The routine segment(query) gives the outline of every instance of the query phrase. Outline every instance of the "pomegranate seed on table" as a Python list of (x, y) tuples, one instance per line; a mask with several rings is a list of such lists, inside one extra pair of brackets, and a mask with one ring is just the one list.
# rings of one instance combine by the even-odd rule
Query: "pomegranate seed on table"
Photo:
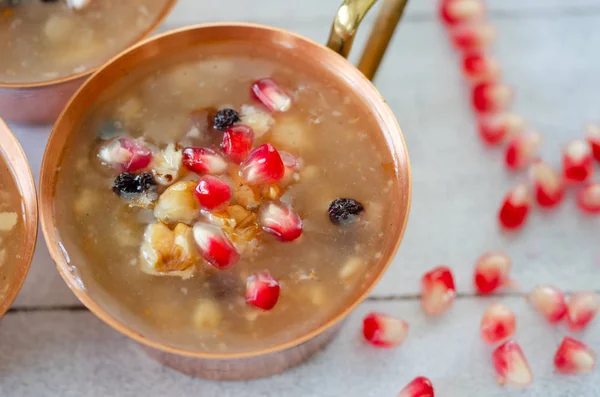
[(247, 183), (252, 185), (273, 183), (277, 182), (283, 178), (285, 171), (285, 167), (279, 153), (275, 147), (271, 143), (266, 143), (251, 151), (247, 159), (241, 165), (240, 175)]
[(538, 159), (531, 165), (530, 172), (534, 187), (536, 200), (539, 205), (543, 207), (553, 207), (559, 204), (563, 200), (565, 188), (563, 181), (559, 174), (555, 171), (546, 163), (542, 160)]
[(600, 213), (600, 183), (592, 183), (579, 189), (577, 196), (577, 204), (580, 209), (584, 212), (591, 214), (596, 214)]
[(379, 347), (394, 347), (399, 345), (403, 342), (407, 335), (409, 327), (407, 322), (385, 314), (372, 312), (368, 314), (363, 320), (363, 334), (365, 339), (370, 343)]
[(474, 278), (474, 284), (477, 290), (481, 294), (489, 294), (501, 287), (512, 283), (509, 277), (509, 274), (511, 266), (511, 260), (509, 256), (503, 252), (499, 251), (492, 251), (482, 255), (477, 261), (475, 265)]
[(495, 368), (498, 375), (498, 385), (508, 384), (520, 387), (526, 387), (532, 383), (533, 377), (528, 363), (518, 343), (510, 339), (494, 350), (492, 357)]
[(449, 25), (454, 25), (467, 22), (471, 22), (477, 20), (482, 19), (485, 13), (485, 7), (482, 0), (441, 0), (440, 16), (445, 23)]
[(277, 280), (267, 271), (259, 272), (247, 278), (245, 297), (246, 302), (265, 310), (271, 310), (276, 304), (278, 300), (280, 292), (280, 286)]
[(570, 296), (567, 306), (567, 322), (568, 326), (571, 331), (579, 331), (588, 325), (594, 318), (600, 309), (600, 300), (598, 296), (595, 292), (576, 292)]
[(542, 138), (541, 134), (535, 131), (529, 131), (516, 136), (509, 141), (505, 153), (505, 164), (508, 169), (517, 170), (529, 165), (533, 161), (537, 154), (540, 146), (542, 142)]
[(563, 151), (563, 174), (566, 180), (573, 182), (583, 182), (592, 177), (594, 171), (592, 153), (590, 146), (584, 140), (576, 140), (568, 144)]
[(536, 286), (531, 292), (528, 297), (528, 299), (535, 309), (541, 313), (551, 323), (556, 323), (562, 320), (567, 313), (567, 306), (564, 293), (555, 287), (547, 286)]
[(456, 291), (453, 276), (451, 270), (445, 266), (439, 266), (424, 274), (422, 278), (421, 287), (421, 304), (424, 311), (429, 314), (433, 315), (437, 315), (442, 313), (449, 308), (452, 304), (456, 295)]
[(286, 242), (292, 241), (298, 238), (302, 233), (303, 223), (298, 214), (289, 206), (281, 202), (270, 201), (262, 205), (259, 211), (259, 222), (265, 232), (272, 234), (281, 241)]
[(482, 52), (474, 52), (472, 53), (468, 53), (464, 55), (462, 65), (464, 74), (466, 78), (474, 82), (488, 81), (492, 81), (496, 80), (500, 77), (501, 71), (499, 64), (494, 58)]
[(526, 220), (530, 210), (531, 204), (531, 197), (527, 185), (523, 184), (519, 184), (510, 191), (505, 197), (498, 215), (500, 224), (506, 229), (513, 230), (520, 228)]
[(494, 344), (509, 338), (514, 334), (516, 326), (516, 321), (514, 313), (509, 308), (504, 305), (499, 303), (495, 303), (488, 307), (483, 314), (480, 327), (481, 338), (488, 344)]
[(182, 161), (185, 167), (189, 170), (199, 174), (213, 174), (217, 175), (226, 172), (228, 166), (226, 161), (222, 156), (212, 149), (199, 147), (188, 147), (183, 150), (183, 156)]
[(282, 87), (277, 84), (273, 79), (267, 78), (263, 78), (253, 83), (251, 87), (251, 92), (253, 96), (272, 112), (284, 112), (290, 109), (292, 102), (291, 98)]
[(596, 160), (596, 161), (600, 162), (600, 126), (595, 124), (591, 124), (587, 126), (586, 125), (585, 136), (591, 148), (593, 156)]
[(193, 228), (193, 236), (201, 255), (205, 260), (218, 269), (226, 269), (236, 264), (239, 260), (240, 256), (233, 244), (223, 231), (217, 227), (206, 223), (196, 223)]
[(134, 172), (146, 168), (150, 163), (152, 159), (152, 151), (141, 143), (129, 137), (119, 137), (111, 140), (103, 144), (98, 151), (98, 157), (102, 163), (113, 168), (118, 171), (123, 172)]
[(204, 175), (199, 181), (194, 191), (194, 195), (202, 207), (211, 211), (223, 209), (229, 204), (231, 197), (231, 190), (229, 185), (224, 181), (216, 177), (209, 175)]
[(451, 28), (450, 33), (450, 38), (453, 44), (457, 49), (465, 51), (479, 50), (484, 48), (494, 41), (496, 36), (495, 28), (492, 25), (484, 23), (468, 23), (466, 24), (462, 24)]
[(480, 115), (478, 119), (478, 129), (480, 136), (485, 143), (489, 145), (497, 145), (503, 142), (505, 139), (510, 138), (524, 129), (525, 125), (525, 120), (521, 117), (511, 113), (499, 113), (501, 114)]
[(421, 376), (414, 379), (407, 385), (400, 392), (397, 397), (434, 397), (434, 390), (431, 381), (425, 377)]
[(249, 127), (245, 125), (235, 125), (225, 130), (221, 147), (226, 156), (233, 162), (239, 164), (248, 157), (251, 150), (254, 136), (253, 130)]
[(513, 91), (511, 87), (505, 84), (497, 82), (483, 82), (474, 86), (472, 92), (472, 103), (475, 110), (481, 113), (498, 112), (506, 109), (511, 103), (513, 99)]
[(595, 366), (596, 360), (595, 352), (585, 344), (566, 335), (556, 352), (554, 358), (554, 363), (555, 367), (559, 372), (567, 374), (584, 374), (592, 371)]

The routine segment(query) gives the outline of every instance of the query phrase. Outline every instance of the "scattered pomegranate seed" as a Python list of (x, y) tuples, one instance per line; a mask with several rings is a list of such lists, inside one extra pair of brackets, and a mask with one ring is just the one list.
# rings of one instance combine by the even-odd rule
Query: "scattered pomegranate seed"
[(229, 204), (231, 197), (231, 190), (228, 184), (224, 181), (216, 177), (209, 175), (204, 175), (199, 181), (194, 191), (194, 195), (203, 208), (213, 211), (223, 209)]
[(370, 313), (363, 319), (363, 335), (368, 342), (376, 346), (383, 347), (394, 347), (400, 345), (406, 337), (408, 332), (409, 326), (407, 322), (385, 314), (377, 313)]
[(241, 165), (240, 175), (250, 184), (260, 184), (275, 183), (282, 179), (286, 170), (280, 155), (273, 145), (269, 143), (265, 143), (251, 151), (247, 159)]
[(465, 24), (454, 27), (450, 30), (450, 37), (453, 44), (457, 49), (464, 51), (479, 50), (489, 45), (496, 37), (496, 33), (495, 29), (492, 25), (483, 23), (476, 23), (474, 24)]
[(270, 310), (274, 307), (278, 300), (280, 292), (280, 286), (277, 280), (267, 271), (259, 272), (247, 278), (245, 298), (246, 302), (265, 310)]
[(536, 200), (541, 207), (553, 207), (559, 204), (562, 200), (564, 196), (565, 187), (562, 179), (557, 172), (552, 169), (549, 165), (539, 158), (532, 165), (530, 169), (530, 174), (534, 187)]
[(595, 352), (585, 344), (566, 335), (555, 354), (554, 363), (557, 370), (562, 373), (569, 374), (584, 374), (592, 371), (595, 366), (596, 360)]
[(516, 136), (510, 140), (507, 146), (505, 154), (505, 164), (508, 169), (517, 170), (522, 168), (530, 164), (536, 156), (542, 141), (542, 137), (540, 133), (534, 131), (530, 131)]
[(280, 181), (285, 185), (289, 184), (292, 181), (294, 172), (298, 171), (300, 168), (300, 164), (297, 158), (292, 154), (286, 151), (279, 151), (281, 158), (285, 168), (284, 175)]
[(424, 311), (429, 314), (435, 315), (440, 314), (449, 308), (453, 303), (456, 293), (453, 276), (450, 269), (445, 266), (439, 266), (424, 274), (422, 278), (421, 293), (421, 304)]
[(259, 221), (263, 230), (271, 234), (272, 234), (280, 240), (286, 242), (296, 240), (302, 233), (303, 223), (298, 214), (289, 206), (281, 202), (270, 201), (262, 205), (259, 212)]
[(230, 160), (236, 164), (240, 164), (243, 160), (247, 158), (251, 150), (254, 136), (253, 130), (248, 126), (239, 124), (241, 125), (235, 125), (225, 130), (221, 147), (223, 151)]
[(509, 274), (511, 266), (511, 258), (503, 252), (499, 251), (492, 251), (482, 255), (476, 262), (474, 274), (474, 284), (477, 290), (481, 294), (488, 294), (505, 285), (512, 283), (509, 278)]
[(462, 23), (475, 21), (480, 19), (484, 16), (485, 10), (484, 4), (482, 0), (442, 0), (440, 10), (440, 16), (445, 23), (449, 25), (454, 25)]
[(496, 82), (486, 82), (475, 85), (472, 92), (472, 103), (475, 109), (480, 113), (497, 112), (504, 110), (509, 106), (513, 99), (513, 90), (508, 85)]
[(467, 53), (463, 58), (463, 72), (466, 78), (473, 82), (490, 81), (496, 80), (500, 77), (501, 71), (499, 64), (494, 58), (481, 52), (475, 52), (473, 53)]
[(251, 92), (253, 96), (272, 112), (284, 112), (290, 109), (292, 101), (291, 97), (273, 80), (269, 78), (263, 78), (253, 83), (251, 87)]
[(428, 378), (420, 376), (414, 379), (406, 386), (400, 392), (397, 397), (434, 397), (434, 390), (431, 382)]
[(600, 213), (600, 183), (592, 183), (583, 187), (578, 191), (577, 196), (577, 204), (580, 209), (584, 212), (591, 214), (596, 214)]
[(101, 146), (98, 153), (98, 157), (102, 163), (121, 172), (134, 172), (146, 168), (150, 163), (152, 159), (152, 151), (141, 143), (129, 137), (121, 137), (110, 140)]
[(498, 114), (481, 115), (478, 120), (478, 129), (480, 136), (485, 143), (489, 145), (497, 145), (503, 142), (504, 140), (513, 136), (524, 129), (525, 125), (525, 120), (521, 117), (511, 113), (502, 113)]
[(498, 377), (498, 385), (509, 384), (520, 387), (526, 387), (532, 383), (533, 377), (528, 363), (518, 343), (512, 340), (510, 340), (497, 347), (493, 353), (493, 361)]
[(213, 266), (219, 269), (226, 269), (236, 264), (240, 258), (239, 254), (233, 244), (220, 228), (212, 225), (204, 223), (196, 223), (193, 228), (193, 235), (202, 257)]
[(510, 191), (505, 197), (498, 215), (500, 223), (504, 228), (511, 230), (517, 229), (523, 225), (527, 218), (531, 205), (531, 197), (528, 188), (526, 184), (519, 184)]
[(584, 182), (593, 176), (593, 161), (591, 148), (584, 140), (576, 140), (568, 144), (563, 151), (563, 175), (568, 181), (575, 182)]
[(571, 331), (579, 331), (588, 325), (594, 318), (600, 309), (600, 300), (598, 296), (595, 292), (576, 292), (570, 296), (567, 306), (567, 322)]
[(585, 136), (591, 148), (593, 156), (596, 160), (596, 161), (600, 162), (600, 126), (595, 124), (591, 124), (587, 126), (586, 125)]
[(556, 323), (562, 320), (565, 316), (567, 312), (567, 304), (563, 292), (554, 287), (548, 286), (536, 286), (531, 292), (528, 297), (528, 299), (537, 311), (544, 315), (550, 323)]
[(216, 175), (224, 173), (227, 169), (227, 162), (222, 156), (210, 148), (194, 147), (188, 147), (183, 150), (183, 155), (182, 160), (185, 167), (191, 171), (200, 174), (214, 174)]
[(494, 344), (509, 338), (514, 334), (516, 326), (516, 321), (514, 313), (509, 308), (504, 305), (499, 303), (495, 303), (488, 307), (485, 311), (482, 318), (480, 329), (481, 337), (487, 344)]

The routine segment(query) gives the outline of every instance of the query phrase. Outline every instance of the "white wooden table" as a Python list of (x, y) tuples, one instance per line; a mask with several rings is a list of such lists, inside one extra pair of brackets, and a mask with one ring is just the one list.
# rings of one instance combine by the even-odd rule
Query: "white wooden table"
[[(466, 86), (461, 78), (455, 56), (437, 19), (436, 0), (411, 0), (376, 82), (402, 125), (411, 156), (414, 186), (413, 207), (406, 235), (393, 265), (367, 301), (349, 319), (341, 334), (326, 350), (304, 365), (273, 378), (247, 382), (218, 383), (188, 378), (148, 359), (131, 341), (109, 328), (81, 306), (60, 278), (41, 238), (26, 284), (13, 307), (0, 324), (0, 396), (238, 396), (361, 396), (394, 396), (411, 379), (421, 374), (432, 378), (438, 396), (526, 396), (561, 397), (600, 396), (600, 369), (587, 376), (562, 377), (553, 372), (552, 358), (557, 345), (567, 332), (564, 327), (551, 327), (532, 310), (519, 292), (488, 298), (474, 297), (471, 281), (473, 263), (480, 254), (489, 249), (505, 249), (515, 261), (513, 274), (525, 291), (539, 283), (552, 283), (568, 291), (583, 289), (600, 290), (600, 218), (583, 217), (576, 209), (571, 195), (561, 208), (550, 213), (536, 212), (525, 229), (516, 235), (502, 235), (496, 226), (495, 215), (504, 192), (526, 175), (506, 173), (502, 165), (500, 151), (483, 148), (476, 135)], [(505, 70), (505, 80), (518, 89), (514, 108), (544, 133), (543, 155), (553, 164), (558, 164), (561, 144), (581, 135), (584, 123), (600, 118), (600, 0), (488, 0), (491, 21), (499, 28), (499, 39), (494, 49)], [(285, 28), (324, 42), (338, 1), (225, 0), (217, 1), (181, 0), (160, 31), (194, 23), (229, 20), (252, 21)], [(489, 349), (478, 338), (480, 314), (489, 303), (500, 300), (510, 306), (518, 316), (517, 338), (533, 367), (536, 382), (527, 390), (496, 387)], [(438, 320), (423, 316), (417, 298), (420, 275), (438, 263), (452, 266), (460, 293), (452, 309)], [(358, 335), (363, 314), (373, 309), (399, 315), (411, 323), (410, 335), (404, 345), (394, 350), (379, 350), (365, 345)], [(29, 128), (13, 125), (37, 177), (49, 127)], [(600, 320), (577, 336), (600, 352)], [(367, 23), (356, 45), (361, 45), (369, 27)]]

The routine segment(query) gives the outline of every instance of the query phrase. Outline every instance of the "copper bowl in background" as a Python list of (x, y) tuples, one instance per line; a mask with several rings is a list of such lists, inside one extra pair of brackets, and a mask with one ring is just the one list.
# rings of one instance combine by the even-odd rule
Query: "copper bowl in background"
[(15, 299), (22, 286), (28, 272), (33, 256), (36, 242), (38, 227), (38, 207), (34, 179), (26, 157), (19, 143), (6, 124), (0, 118), (0, 153), (13, 175), (14, 180), (21, 195), (22, 211), (20, 219), (23, 223), (23, 240), (19, 248), (16, 260), (3, 262), (3, 274), (10, 274), (11, 280), (9, 280), (6, 292), (0, 296), (0, 318), (4, 315)]
[[(85, 81), (98, 67), (94, 67), (84, 71), (60, 78), (31, 83), (8, 83), (0, 81), (0, 117), (12, 122), (30, 124), (45, 124), (54, 122), (70, 98)], [(158, 16), (155, 22), (142, 32), (130, 43), (124, 47), (124, 49), (142, 40), (151, 34), (164, 20), (169, 14), (178, 0), (168, 0), (162, 11)]]

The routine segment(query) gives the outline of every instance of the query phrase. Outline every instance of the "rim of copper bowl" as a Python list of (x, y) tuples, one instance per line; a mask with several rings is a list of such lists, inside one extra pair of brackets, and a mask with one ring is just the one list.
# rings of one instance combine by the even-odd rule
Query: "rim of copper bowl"
[[(328, 48), (305, 37), (286, 30), (260, 24), (241, 22), (224, 22), (192, 25), (162, 33), (140, 42), (122, 52), (96, 70), (93, 76), (85, 82), (71, 98), (59, 116), (48, 139), (41, 166), (39, 195), (40, 205), (40, 222), (43, 234), (51, 255), (62, 277), (73, 292), (83, 304), (99, 318), (114, 329), (140, 343), (168, 353), (203, 359), (239, 359), (266, 355), (290, 349), (311, 339), (340, 322), (360, 304), (364, 301), (383, 276), (393, 260), (403, 238), (410, 212), (412, 191), (412, 172), (406, 145), (401, 129), (393, 113), (374, 85), (351, 64), (338, 54)], [(396, 240), (384, 265), (361, 294), (355, 297), (353, 301), (343, 307), (318, 327), (296, 338), (267, 348), (242, 352), (219, 353), (189, 350), (154, 341), (135, 331), (126, 323), (117, 319), (93, 299), (84, 288), (78, 287), (78, 281), (69, 268), (61, 251), (58, 235), (55, 226), (53, 205), (54, 199), (53, 195), (56, 182), (56, 170), (49, 170), (47, 165), (51, 144), (59, 126), (66, 112), (76, 100), (82, 90), (99, 74), (104, 70), (111, 67), (114, 61), (146, 44), (165, 37), (195, 30), (225, 27), (248, 28), (259, 29), (291, 36), (296, 39), (317, 47), (344, 61), (353, 73), (358, 74), (360, 80), (377, 99), (376, 107), (383, 119), (380, 124), (387, 127), (390, 133), (399, 135), (400, 144), (393, 147), (395, 153), (403, 155), (406, 174), (406, 197), (405, 216), (397, 233)], [(58, 157), (62, 157), (65, 148), (64, 144)]]
[(2, 155), (4, 158), (21, 195), (23, 212), (20, 216), (24, 223), (23, 228), (23, 245), (19, 251), (21, 258), (14, 262), (18, 264), (16, 271), (13, 277), (16, 282), (9, 285), (7, 296), (0, 303), (0, 318), (6, 313), (16, 298), (22, 287), (28, 273), (33, 257), (37, 240), (38, 224), (38, 205), (35, 184), (32, 172), (26, 156), (20, 144), (6, 123), (0, 117), (0, 145), (3, 151)]
[[(0, 81), (0, 88), (12, 88), (17, 89), (38, 88), (66, 83), (93, 74), (102, 67), (102, 64), (97, 66), (89, 68), (81, 72), (53, 79), (34, 82), (18, 82), (12, 83)], [(142, 41), (148, 37), (152, 32), (158, 28), (171, 12), (178, 0), (167, 0), (167, 3), (161, 11), (154, 22), (131, 41), (126, 44), (125, 49), (129, 48), (130, 46)], [(112, 60), (114, 56), (110, 56), (106, 61)], [(117, 55), (121, 54), (123, 50), (117, 52)]]

